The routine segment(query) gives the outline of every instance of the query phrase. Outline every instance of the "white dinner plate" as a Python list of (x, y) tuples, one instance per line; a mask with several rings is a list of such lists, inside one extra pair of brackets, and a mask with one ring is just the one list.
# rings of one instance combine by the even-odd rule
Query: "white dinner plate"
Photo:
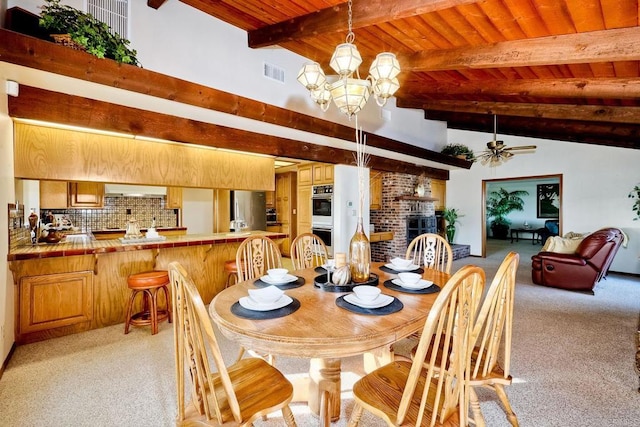
[(274, 285), (280, 284), (284, 284), (296, 281), (299, 277), (290, 274), (286, 274), (283, 279), (279, 280), (275, 280), (271, 279), (271, 277), (267, 275), (263, 276), (259, 279), (266, 283)]
[(413, 271), (418, 269), (421, 267), (418, 265), (412, 264), (407, 267), (403, 268), (395, 265), (391, 263), (388, 263), (384, 265), (389, 269), (401, 272), (406, 271)]
[(293, 302), (292, 298), (285, 294), (280, 298), (274, 302), (269, 304), (264, 304), (258, 303), (254, 300), (247, 296), (239, 298), (239, 302), (242, 307), (254, 311), (266, 311), (278, 309), (286, 306)]
[(372, 301), (363, 301), (358, 298), (355, 294), (348, 294), (344, 296), (344, 300), (354, 305), (364, 308), (380, 308), (386, 306), (390, 304), (394, 301), (394, 297), (386, 294), (381, 294)]
[(433, 285), (433, 282), (424, 279), (420, 279), (416, 284), (410, 285), (406, 284), (399, 279), (400, 278), (394, 278), (396, 279), (392, 279), (392, 283), (403, 288), (416, 290), (425, 289)]

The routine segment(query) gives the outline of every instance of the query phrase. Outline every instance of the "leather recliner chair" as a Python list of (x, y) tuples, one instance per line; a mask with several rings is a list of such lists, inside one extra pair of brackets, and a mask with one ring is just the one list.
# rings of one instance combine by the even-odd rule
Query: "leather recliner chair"
[(624, 238), (622, 231), (616, 228), (603, 228), (589, 235), (580, 243), (574, 254), (566, 254), (550, 252), (541, 252), (536, 255), (532, 256), (532, 279), (535, 284), (571, 290), (593, 292), (594, 285), (605, 276)]

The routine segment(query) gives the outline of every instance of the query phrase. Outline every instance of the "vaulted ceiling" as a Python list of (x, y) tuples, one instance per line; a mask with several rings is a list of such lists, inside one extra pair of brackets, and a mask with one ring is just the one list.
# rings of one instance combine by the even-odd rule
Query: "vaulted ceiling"
[[(353, 26), (356, 44), (365, 61), (360, 68), (364, 75), (376, 53), (389, 50), (397, 55), (402, 67), (400, 90), (396, 94), (398, 107), (424, 109), (426, 119), (443, 120), (452, 128), (492, 132), (493, 114), (498, 114), (500, 133), (640, 149), (640, 27), (639, 0), (353, 0)], [(329, 70), (328, 62), (336, 45), (344, 42), (347, 31), (347, 3), (342, 0), (179, 0), (203, 12), (247, 31), (247, 44), (254, 48), (278, 45), (320, 63), (325, 71)], [(159, 8), (165, 0), (148, 0), (149, 6)]]

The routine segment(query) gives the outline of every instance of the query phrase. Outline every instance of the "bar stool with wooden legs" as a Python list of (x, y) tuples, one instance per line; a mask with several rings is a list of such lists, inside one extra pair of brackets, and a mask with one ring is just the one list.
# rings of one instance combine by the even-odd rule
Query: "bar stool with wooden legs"
[(225, 284), (225, 289), (234, 284), (238, 283), (238, 278), (237, 274), (238, 270), (235, 258), (234, 260), (229, 260), (225, 261), (224, 266), (224, 271), (226, 272), (227, 276)]
[[(166, 319), (171, 324), (171, 301), (168, 289), (169, 283), (168, 271), (149, 271), (130, 275), (127, 279), (128, 286), (131, 290), (131, 294), (127, 306), (124, 334), (128, 334), (130, 325), (138, 326), (151, 325), (152, 333), (154, 336), (158, 331), (158, 324)], [(143, 311), (133, 314), (132, 313), (136, 297), (141, 292), (143, 296)], [(166, 305), (166, 309), (158, 310), (157, 296), (160, 289), (164, 291)]]

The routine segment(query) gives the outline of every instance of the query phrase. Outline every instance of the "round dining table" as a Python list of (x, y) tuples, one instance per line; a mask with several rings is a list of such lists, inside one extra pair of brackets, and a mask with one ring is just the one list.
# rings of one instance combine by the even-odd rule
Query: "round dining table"
[[(248, 295), (248, 290), (265, 286), (255, 279), (239, 283), (224, 290), (215, 296), (209, 307), (210, 315), (225, 337), (236, 342), (245, 348), (264, 354), (280, 355), (310, 359), (309, 386), (306, 396), (311, 411), (319, 415), (321, 425), (327, 425), (340, 417), (340, 358), (357, 355), (365, 355), (365, 371), (369, 372), (377, 367), (393, 361), (392, 344), (422, 329), (438, 292), (424, 293), (410, 293), (385, 286), (385, 282), (398, 278), (381, 263), (371, 263), (371, 279), (377, 278), (377, 285), (384, 294), (394, 297), (394, 307), (399, 310), (389, 314), (380, 314), (373, 310), (368, 310), (368, 314), (358, 313), (345, 308), (344, 301), (337, 301), (350, 292), (334, 292), (338, 289), (326, 284), (326, 275), (313, 268), (291, 271), (303, 285), (286, 289), (284, 293), (300, 303), (298, 309), (281, 317), (266, 319), (251, 319), (234, 314), (232, 307), (238, 308), (239, 299)], [(422, 276), (441, 288), (451, 276), (435, 270), (425, 269)]]

